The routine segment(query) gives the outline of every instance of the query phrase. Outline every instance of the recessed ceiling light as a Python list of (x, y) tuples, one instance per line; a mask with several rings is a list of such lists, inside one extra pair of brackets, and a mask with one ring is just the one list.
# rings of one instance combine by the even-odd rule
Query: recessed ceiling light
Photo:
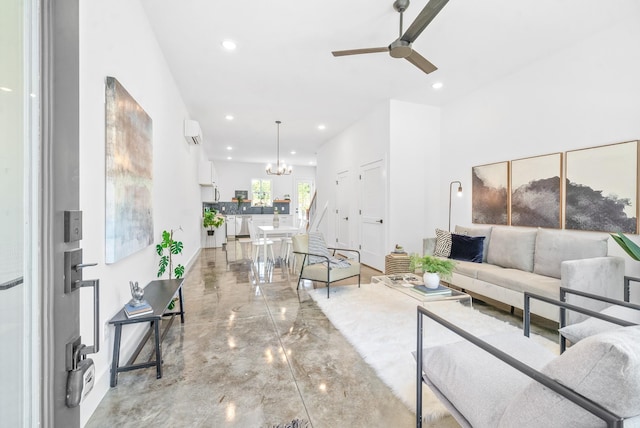
[(227, 160), (232, 160), (232, 157), (229, 156), (228, 158), (227, 156)]
[(237, 46), (235, 42), (231, 40), (227, 39), (222, 42), (222, 45), (225, 49), (230, 50), (235, 50)]
[(7, 87), (0, 87), (0, 91), (7, 92), (12, 92), (12, 89)]
[(295, 155), (296, 153), (296, 151), (291, 151), (290, 153), (291, 155)]
[(226, 115), (225, 118), (226, 120), (231, 121), (235, 118), (234, 117), (233, 115)]
[(226, 148), (229, 152), (230, 150), (231, 152), (232, 148), (231, 146), (227, 146)]
[(317, 128), (320, 130), (325, 130), (326, 128), (327, 127), (323, 124), (319, 124)]
[(432, 88), (435, 89), (441, 89), (443, 87), (443, 83), (441, 82), (436, 82), (432, 84)]
[(315, 163), (313, 161), (309, 161), (309, 165), (313, 165)]

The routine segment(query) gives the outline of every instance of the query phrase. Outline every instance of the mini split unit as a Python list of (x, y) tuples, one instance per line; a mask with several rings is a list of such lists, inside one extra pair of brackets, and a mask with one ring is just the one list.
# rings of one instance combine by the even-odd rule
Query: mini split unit
[(194, 120), (188, 120), (188, 119), (184, 121), (184, 135), (187, 142), (193, 144), (197, 145), (202, 143), (202, 132), (200, 126), (198, 122)]

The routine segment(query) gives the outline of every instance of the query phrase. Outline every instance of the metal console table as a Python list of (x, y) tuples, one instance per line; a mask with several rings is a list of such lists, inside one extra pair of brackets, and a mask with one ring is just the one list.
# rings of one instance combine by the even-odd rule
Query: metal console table
[[(118, 373), (143, 368), (155, 366), (157, 379), (162, 378), (162, 356), (161, 343), (166, 333), (171, 326), (176, 315), (180, 315), (181, 323), (184, 323), (184, 311), (182, 287), (183, 279), (171, 279), (167, 280), (154, 280), (144, 287), (144, 299), (153, 307), (153, 313), (129, 318), (122, 308), (109, 322), (115, 326), (114, 344), (110, 386), (115, 388), (118, 378)], [(126, 324), (142, 323), (150, 322), (149, 330), (140, 342), (126, 365), (120, 366), (119, 361), (122, 330), (122, 326)], [(153, 331), (155, 346), (155, 360), (142, 363), (134, 363)], [(178, 291), (179, 303), (179, 310), (171, 312), (165, 312), (167, 307), (173, 298)], [(160, 324), (163, 317), (171, 317), (168, 324), (164, 330), (161, 337), (160, 332)]]

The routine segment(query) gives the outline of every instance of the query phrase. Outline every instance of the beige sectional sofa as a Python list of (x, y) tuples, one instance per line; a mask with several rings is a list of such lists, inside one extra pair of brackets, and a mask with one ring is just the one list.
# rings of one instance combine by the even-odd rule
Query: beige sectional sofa
[[(609, 235), (584, 232), (499, 226), (478, 226), (466, 227), (456, 226), (454, 234), (484, 238), (482, 263), (458, 260), (450, 284), (517, 308), (523, 309), (524, 291), (558, 299), (560, 286), (622, 300), (624, 276), (624, 259), (607, 255)], [(534, 300), (531, 307), (532, 313), (558, 322), (559, 308)], [(588, 301), (572, 295), (568, 301), (593, 310), (602, 310), (607, 304), (600, 302)], [(434, 254), (437, 238), (425, 238), (423, 245), (424, 254)], [(568, 323), (577, 322), (582, 316), (570, 313)]]

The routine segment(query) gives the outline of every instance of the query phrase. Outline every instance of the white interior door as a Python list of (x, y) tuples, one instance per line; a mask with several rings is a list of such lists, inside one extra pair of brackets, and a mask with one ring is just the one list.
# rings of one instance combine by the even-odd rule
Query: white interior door
[(349, 232), (350, 210), (349, 174), (349, 171), (345, 171), (338, 174), (336, 181), (336, 229), (336, 246), (343, 248), (351, 248), (350, 234)]
[(387, 202), (386, 187), (384, 177), (384, 164), (383, 159), (375, 162), (361, 166), (360, 173), (360, 194), (361, 198), (360, 235), (360, 240), (361, 262), (381, 271), (384, 271), (384, 261), (386, 237), (386, 226), (384, 223), (385, 209)]

